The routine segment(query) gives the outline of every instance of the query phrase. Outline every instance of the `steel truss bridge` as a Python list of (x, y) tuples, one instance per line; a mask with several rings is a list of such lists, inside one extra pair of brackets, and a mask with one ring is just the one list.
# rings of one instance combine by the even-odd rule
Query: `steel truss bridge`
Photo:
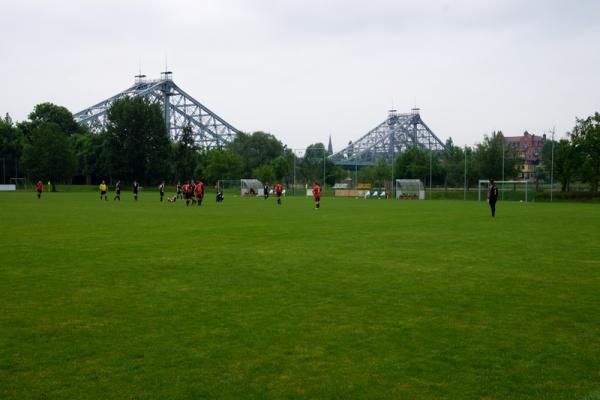
[(188, 126), (192, 129), (196, 144), (202, 148), (218, 148), (231, 142), (239, 131), (231, 125), (181, 89), (172, 81), (172, 72), (162, 72), (159, 80), (147, 80), (145, 75), (137, 75), (133, 86), (74, 115), (75, 120), (95, 133), (104, 130), (107, 125), (107, 112), (113, 102), (118, 99), (136, 97), (142, 97), (153, 103), (159, 103), (162, 107), (167, 131), (174, 140), (178, 140), (184, 128)]
[(391, 163), (394, 158), (412, 146), (416, 146), (424, 150), (438, 151), (445, 149), (445, 145), (429, 128), (422, 120), (419, 113), (419, 109), (413, 108), (409, 114), (397, 113), (395, 109), (390, 111), (387, 119), (355, 142), (350, 144), (344, 149), (328, 157), (335, 165), (353, 166), (375, 165), (381, 160)]

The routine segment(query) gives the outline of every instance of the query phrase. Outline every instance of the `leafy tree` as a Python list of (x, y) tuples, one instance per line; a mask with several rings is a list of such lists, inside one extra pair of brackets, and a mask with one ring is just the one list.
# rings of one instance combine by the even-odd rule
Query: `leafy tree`
[[(553, 170), (555, 178), (561, 183), (561, 191), (565, 192), (570, 190), (570, 184), (575, 178), (578, 168), (580, 167), (581, 159), (575, 147), (568, 138), (566, 139), (562, 139), (555, 144), (554, 151), (554, 166)], [(544, 159), (544, 163), (545, 169), (548, 175), (552, 172), (552, 158), (550, 156)]]
[(571, 136), (573, 145), (583, 161), (582, 168), (582, 175), (585, 181), (591, 184), (593, 194), (598, 191), (598, 185), (600, 181), (600, 113), (596, 112), (594, 115), (584, 119), (578, 119), (575, 127)]
[(152, 104), (142, 98), (137, 97), (115, 100), (107, 112), (108, 123), (107, 130), (109, 149), (109, 162), (111, 175), (130, 180), (153, 182), (163, 179), (169, 173), (170, 145), (170, 139), (166, 130), (162, 109), (158, 104)]
[(347, 171), (341, 167), (334, 164), (327, 159), (327, 165), (326, 170), (327, 174), (326, 183), (331, 186), (332, 186), (337, 182), (344, 180), (348, 175)]
[(232, 143), (228, 145), (229, 149), (240, 156), (243, 164), (243, 176), (251, 179), (253, 170), (261, 165), (269, 163), (284, 152), (284, 145), (272, 135), (264, 132), (259, 131), (251, 134), (241, 133), (237, 134)]
[(535, 177), (534, 175), (535, 183), (535, 190), (539, 192), (539, 185), (547, 179), (547, 175), (544, 165), (542, 164), (543, 165), (538, 165), (535, 170)]
[(374, 185), (385, 187), (389, 189), (392, 186), (389, 184), (391, 181), (392, 169), (390, 165), (386, 161), (382, 159), (378, 163), (374, 168), (373, 173), (375, 180)]
[(54, 123), (58, 125), (63, 133), (68, 136), (71, 136), (78, 133), (83, 133), (86, 131), (84, 127), (77, 123), (74, 118), (72, 113), (65, 107), (46, 102), (46, 103), (37, 104), (29, 115), (29, 121), (25, 121), (18, 124), (25, 138), (30, 141), (33, 130), (41, 124), (46, 123)]
[(399, 178), (406, 179), (420, 179), (425, 183), (429, 174), (429, 167), (428, 152), (416, 146), (412, 146), (405, 151), (396, 158), (395, 173), (394, 175)]
[[(323, 143), (310, 144), (306, 149), (304, 156), (300, 163), (300, 172), (305, 181), (310, 182), (316, 181), (322, 182), (323, 178), (323, 163), (327, 154), (325, 146)], [(327, 173), (327, 163), (325, 166), (325, 173)], [(329, 165), (332, 169), (333, 164)]]
[[(375, 167), (373, 166), (366, 166), (359, 169), (358, 170), (358, 182), (363, 183), (368, 183), (375, 184)], [(354, 180), (354, 171), (352, 171), (352, 177)]]
[[(490, 179), (500, 180), (504, 176), (505, 179), (512, 179), (518, 174), (518, 166), (517, 161), (511, 151), (509, 146), (505, 145), (503, 133), (499, 132), (493, 132), (491, 136), (485, 135), (482, 143), (476, 145), (474, 160), (477, 166), (478, 175), (484, 179), (492, 178)], [(504, 160), (504, 175), (503, 172), (503, 158)]]
[(308, 146), (305, 151), (305, 155), (304, 157), (316, 162), (319, 162), (323, 160), (323, 158), (327, 156), (327, 151), (324, 144), (322, 143), (316, 143)]
[(233, 152), (234, 151), (219, 149), (215, 149), (213, 150), (209, 150), (206, 155), (206, 165), (204, 175), (208, 182), (215, 183), (221, 179), (239, 179), (242, 173), (243, 164), (240, 156)]
[(200, 158), (199, 150), (195, 143), (191, 127), (187, 126), (182, 129), (182, 133), (178, 142), (174, 144), (173, 156), (174, 158), (173, 162), (174, 174), (176, 180), (183, 181), (190, 178), (195, 172), (197, 177), (201, 175), (202, 168), (198, 169)]
[(284, 153), (283, 155), (287, 163), (288, 167), (288, 175), (286, 179), (288, 183), (292, 182), (294, 173), (294, 165), (298, 165), (299, 163), (298, 157), (296, 156), (292, 150), (293, 149), (285, 148), (284, 146)]
[(475, 157), (475, 150), (471, 147), (466, 147), (467, 169), (467, 189), (472, 186), (477, 186), (479, 178), (478, 172), (478, 168)]
[(30, 180), (40, 180), (44, 181), (49, 180), (52, 182), (52, 191), (56, 190), (56, 181), (65, 181), (70, 179), (74, 175), (76, 164), (76, 158), (71, 143), (58, 124), (50, 122), (39, 123), (32, 132), (31, 142), (24, 147), (23, 156), (23, 164)]
[(0, 118), (0, 161), (3, 166), (3, 174), (2, 179), (7, 180), (11, 177), (16, 177), (17, 172), (17, 164), (22, 154), (23, 146), (23, 138), (21, 132), (12, 125), (12, 120), (10, 120), (7, 113), (7, 118), (3, 122)]
[(289, 164), (284, 155), (280, 155), (272, 161), (272, 165), (274, 176), (277, 181), (281, 181), (288, 176), (291, 168)]
[(446, 146), (441, 155), (444, 167), (443, 174), (443, 181), (445, 189), (449, 186), (454, 187), (460, 187), (464, 186), (465, 170), (465, 150), (462, 148), (454, 145), (452, 139), (450, 138), (446, 141)]
[(85, 133), (87, 134), (77, 134), (72, 137), (72, 141), (77, 161), (77, 175), (84, 177), (87, 185), (98, 181), (104, 179), (109, 176), (108, 169), (108, 146), (108, 136), (106, 133), (94, 134)]
[(254, 169), (253, 174), (253, 176), (257, 178), (266, 184), (270, 183), (272, 184), (275, 179), (275, 174), (274, 169), (271, 164), (264, 164)]
[(442, 183), (444, 173), (440, 160), (440, 156), (438, 152), (430, 153), (428, 149), (422, 149), (416, 146), (412, 146), (397, 157), (395, 165), (395, 177), (399, 179), (419, 179), (427, 186), (430, 176), (430, 160), (431, 162), (431, 172), (433, 184), (438, 184)]
[(541, 159), (545, 169), (549, 170), (550, 171), (551, 162), (552, 158), (552, 152), (553, 142), (556, 147), (557, 142), (552, 140), (553, 139), (548, 139), (544, 141), (541, 151)]

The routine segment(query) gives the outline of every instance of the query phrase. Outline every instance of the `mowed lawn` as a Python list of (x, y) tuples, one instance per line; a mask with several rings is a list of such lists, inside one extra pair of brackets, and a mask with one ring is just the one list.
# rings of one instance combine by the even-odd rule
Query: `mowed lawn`
[(286, 198), (279, 208), (273, 198), (266, 200), (228, 196), (223, 204), (216, 204), (211, 193), (202, 208), (158, 202), (158, 193), (143, 193), (136, 204), (128, 191), (120, 203), (102, 202), (93, 193), (45, 193), (40, 202), (33, 193), (0, 193), (0, 399), (133, 399), (270, 398), (511, 399), (600, 399), (600, 204), (498, 203), (497, 219), (491, 219), (485, 202), (364, 200), (324, 198), (321, 210), (314, 210), (310, 198)]

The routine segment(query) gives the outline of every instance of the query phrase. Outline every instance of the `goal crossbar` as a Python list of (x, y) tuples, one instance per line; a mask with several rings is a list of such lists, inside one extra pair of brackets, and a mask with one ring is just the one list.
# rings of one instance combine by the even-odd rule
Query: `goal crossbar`
[[(525, 180), (506, 180), (502, 181), (495, 181), (496, 185), (513, 184), (524, 184), (525, 186), (525, 192), (524, 190), (525, 198), (525, 202), (528, 202), (528, 192), (529, 186), (528, 188), (529, 181)], [(481, 201), (482, 184), (488, 184), (490, 180), (485, 180), (483, 179), (478, 181), (478, 200)]]

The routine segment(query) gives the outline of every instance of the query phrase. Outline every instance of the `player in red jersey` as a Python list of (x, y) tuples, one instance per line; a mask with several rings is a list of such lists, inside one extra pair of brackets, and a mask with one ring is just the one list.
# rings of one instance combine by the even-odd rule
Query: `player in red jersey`
[(281, 205), (282, 187), (282, 186), (278, 181), (275, 186), (275, 191), (277, 199), (277, 204), (280, 205)]
[(203, 182), (199, 181), (197, 181), (195, 186), (195, 190), (194, 192), (198, 206), (201, 206), (204, 195), (204, 186)]
[(37, 197), (39, 199), (41, 199), (41, 197), (43, 190), (43, 183), (40, 181), (38, 181), (36, 185)]
[(320, 207), (321, 187), (315, 182), (312, 188), (312, 191), (315, 203), (315, 209), (319, 209)]
[(191, 193), (191, 188), (190, 184), (186, 181), (183, 185), (182, 188), (184, 197), (186, 202), (186, 206), (189, 206), (190, 201), (192, 192)]

